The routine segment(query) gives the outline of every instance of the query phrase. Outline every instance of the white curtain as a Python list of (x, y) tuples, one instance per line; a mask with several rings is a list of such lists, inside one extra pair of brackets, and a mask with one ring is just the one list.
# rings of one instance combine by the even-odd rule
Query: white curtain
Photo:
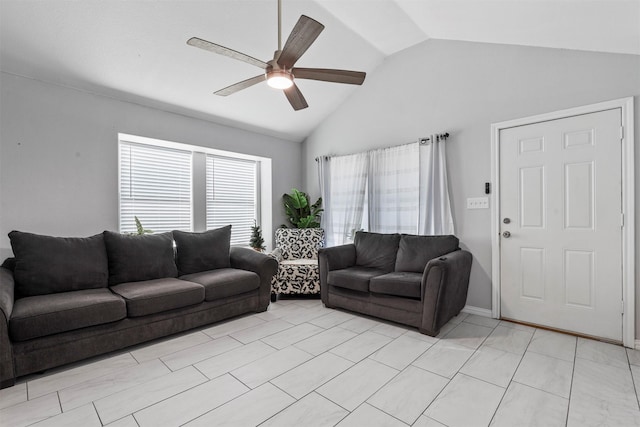
[(419, 176), (420, 169), (419, 156), (419, 143), (415, 143), (369, 151), (368, 199), (368, 208), (369, 230), (373, 232), (386, 233), (404, 233), (415, 234), (418, 230), (418, 220), (420, 183)]
[(322, 222), (328, 247), (352, 242), (356, 231), (362, 228), (371, 232), (433, 235), (454, 234), (454, 227), (448, 188), (445, 149), (445, 139), (438, 135), (432, 135), (426, 144), (415, 143), (344, 156), (318, 158), (319, 178), (324, 210)]
[(431, 135), (429, 142), (420, 146), (420, 203), (418, 229), (418, 234), (433, 235), (439, 235), (454, 234), (454, 227), (447, 178), (445, 140), (437, 135)]
[(321, 193), (323, 198), (324, 211), (321, 222), (324, 230), (327, 246), (334, 246), (352, 242), (356, 231), (360, 229), (362, 224), (368, 165), (368, 153), (359, 153), (351, 155), (332, 157), (323, 157), (319, 159), (319, 173)]
[(316, 158), (318, 165), (318, 173), (320, 193), (322, 198), (322, 205), (323, 211), (321, 217), (321, 226), (325, 231), (325, 245), (329, 247), (329, 231), (332, 227), (333, 222), (332, 215), (333, 210), (331, 206), (330, 177), (331, 179), (330, 162), (330, 157), (326, 156), (323, 156)]

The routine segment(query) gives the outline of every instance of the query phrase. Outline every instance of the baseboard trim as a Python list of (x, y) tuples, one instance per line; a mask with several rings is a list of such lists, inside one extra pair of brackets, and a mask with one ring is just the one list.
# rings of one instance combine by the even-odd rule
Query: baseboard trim
[(640, 350), (640, 339), (636, 339), (635, 341), (635, 345), (634, 346), (636, 350)]
[[(478, 315), (479, 316), (491, 318), (492, 316), (492, 310), (488, 309), (481, 308), (467, 305), (460, 311), (470, 314)], [(637, 340), (636, 345), (638, 345), (638, 341)]]

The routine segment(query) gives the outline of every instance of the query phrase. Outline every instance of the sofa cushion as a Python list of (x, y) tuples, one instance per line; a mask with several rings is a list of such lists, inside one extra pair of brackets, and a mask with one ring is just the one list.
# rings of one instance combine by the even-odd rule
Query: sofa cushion
[(317, 259), (299, 259), (295, 260), (286, 260), (280, 261), (277, 273), (273, 278), (271, 284), (271, 291), (275, 294), (316, 294), (320, 293), (319, 265)]
[(205, 287), (205, 301), (211, 301), (251, 291), (259, 288), (260, 284), (260, 278), (256, 273), (238, 269), (228, 268), (224, 268), (181, 276), (180, 279), (197, 283)]
[(102, 234), (84, 238), (63, 238), (46, 236), (16, 231), (11, 231), (9, 235), (15, 259), (14, 275), (16, 284), (16, 291), (19, 296), (32, 296), (86, 289), (102, 288), (107, 286), (108, 280), (108, 270), (107, 255)]
[(422, 273), (430, 260), (454, 251), (458, 249), (459, 239), (453, 235), (431, 236), (402, 235), (400, 241), (397, 258), (395, 266), (395, 271), (411, 272)]
[(363, 232), (360, 231), (356, 233), (354, 242), (356, 249), (356, 265), (378, 269), (385, 272), (390, 272), (394, 270), (400, 237), (400, 234), (386, 234)]
[(369, 282), (371, 278), (385, 274), (383, 270), (366, 267), (355, 266), (344, 269), (331, 271), (328, 273), (327, 280), (327, 284), (335, 286), (360, 291), (365, 292), (369, 292)]
[(173, 241), (171, 233), (136, 235), (126, 235), (114, 232), (104, 231), (104, 238), (108, 257), (109, 275), (109, 285), (115, 285), (121, 283), (141, 281), (172, 277), (177, 277), (178, 273), (174, 258)]
[(199, 284), (178, 279), (172, 278), (165, 278), (136, 282), (122, 283), (118, 285), (111, 287), (112, 291), (123, 297), (126, 302), (127, 313), (128, 317), (137, 317), (157, 313), (201, 303), (204, 299), (204, 287)]
[(421, 298), (421, 287), (422, 273), (408, 272), (394, 272), (375, 277), (371, 279), (369, 287), (371, 292), (402, 297)]
[(22, 341), (82, 328), (121, 320), (126, 317), (126, 308), (124, 300), (111, 292), (108, 288), (81, 290), (21, 298), (16, 301), (9, 324), (11, 339), (17, 341)]
[(230, 267), (230, 249), (231, 225), (199, 233), (186, 232), (177, 230), (173, 231), (173, 237), (176, 243), (176, 262), (179, 273), (179, 275), (183, 275), (217, 269)]

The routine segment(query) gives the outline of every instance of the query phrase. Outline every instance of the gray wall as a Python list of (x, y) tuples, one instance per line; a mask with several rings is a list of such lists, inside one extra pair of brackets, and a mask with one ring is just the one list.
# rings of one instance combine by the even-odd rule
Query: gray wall
[[(474, 256), (468, 300), (468, 305), (486, 309), (491, 309), (491, 255), (490, 210), (466, 210), (466, 198), (484, 196), (484, 183), (491, 180), (490, 157), (491, 123), (614, 99), (640, 95), (640, 56), (437, 40), (429, 40), (393, 55), (368, 76), (363, 86), (314, 131), (305, 141), (302, 154), (305, 168), (305, 186), (313, 196), (319, 193), (314, 158), (319, 155), (344, 154), (414, 141), (431, 133), (448, 131), (451, 135), (447, 143), (448, 167), (456, 233)], [(635, 98), (636, 165), (640, 164), (640, 119), (640, 103)], [(636, 200), (640, 210), (640, 171), (636, 171)], [(640, 237), (640, 215), (636, 215), (636, 232)], [(636, 319), (640, 319), (640, 303), (636, 303)], [(640, 291), (636, 290), (636, 301), (640, 301)], [(640, 321), (635, 330), (640, 337)]]
[(286, 221), (279, 197), (301, 183), (300, 144), (233, 128), (160, 110), (0, 72), (0, 256), (5, 257), (11, 254), (7, 233), (13, 229), (60, 236), (87, 236), (107, 229), (118, 230), (118, 132), (272, 158), (272, 182), (273, 209), (272, 219), (274, 228)]

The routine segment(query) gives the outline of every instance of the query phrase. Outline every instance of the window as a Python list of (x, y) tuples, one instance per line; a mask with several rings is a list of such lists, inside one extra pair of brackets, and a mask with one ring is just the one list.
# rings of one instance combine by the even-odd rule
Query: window
[(232, 224), (231, 245), (248, 246), (254, 220), (262, 227), (266, 245), (271, 246), (271, 159), (202, 147), (121, 134), (119, 134), (119, 160), (120, 200), (119, 219), (121, 232), (136, 232), (134, 217), (138, 217), (145, 228), (159, 233), (177, 229), (185, 231), (203, 231)]
[(127, 142), (120, 142), (120, 232), (136, 232), (136, 226), (134, 217), (138, 216), (144, 227), (155, 232), (164, 232), (176, 229), (188, 231), (192, 230), (192, 207), (191, 194), (192, 172), (192, 152)]
[(258, 170), (258, 163), (254, 161), (213, 156), (207, 154), (206, 165), (206, 221), (207, 229), (218, 228), (232, 223), (231, 244), (247, 245), (251, 236), (251, 228), (258, 217), (257, 188)]
[(441, 134), (425, 139), (430, 144), (414, 143), (342, 156), (321, 157), (317, 159), (324, 210), (322, 221), (328, 246), (340, 245), (352, 241), (357, 230), (362, 229), (380, 233), (402, 233), (438, 235), (445, 234), (455, 234), (447, 181), (445, 150), (445, 140), (449, 134)]

